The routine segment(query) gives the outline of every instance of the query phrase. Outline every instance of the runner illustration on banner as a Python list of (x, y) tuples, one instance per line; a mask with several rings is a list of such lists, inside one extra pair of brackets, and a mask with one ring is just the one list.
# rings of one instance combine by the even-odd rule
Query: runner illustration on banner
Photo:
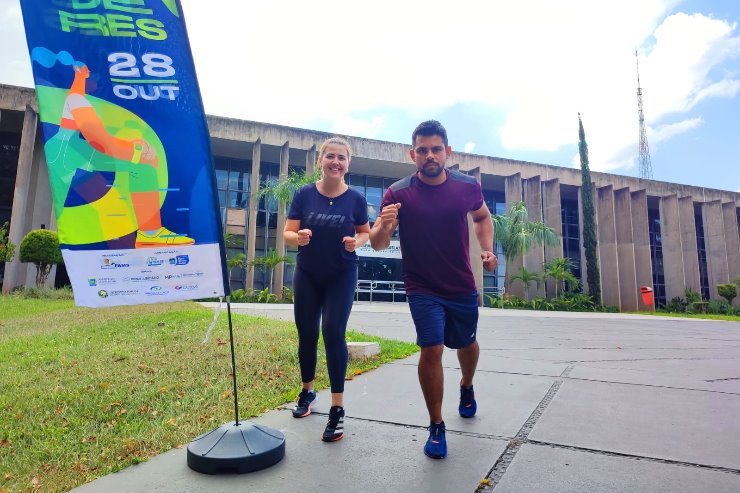
[[(58, 63), (74, 72), (69, 89), (47, 85), (37, 85), (40, 104), (49, 110), (44, 121), (45, 125), (58, 125), (58, 131), (44, 132), (50, 136), (45, 144), (54, 208), (60, 230), (60, 242), (67, 245), (115, 248), (149, 248), (192, 245), (196, 242), (185, 234), (171, 231), (163, 225), (160, 208), (167, 192), (168, 173), (166, 155), (160, 139), (149, 125), (135, 114), (117, 105), (87, 94), (87, 82), (91, 74), (90, 68), (66, 51), (55, 53), (43, 46), (32, 49), (31, 60), (50, 70)], [(105, 114), (104, 123), (99, 114)]]

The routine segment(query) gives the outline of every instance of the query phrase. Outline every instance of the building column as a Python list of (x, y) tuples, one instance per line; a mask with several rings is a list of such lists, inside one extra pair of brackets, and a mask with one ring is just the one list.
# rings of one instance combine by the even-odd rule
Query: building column
[[(554, 230), (561, 244), (552, 246), (546, 245), (544, 248), (544, 259), (546, 262), (564, 256), (563, 251), (563, 240), (561, 203), (560, 184), (558, 178), (542, 182), (543, 219), (546, 226)], [(551, 298), (555, 293), (555, 280), (548, 279), (545, 284), (547, 296)]]
[[(637, 289), (644, 286), (653, 288), (651, 251), (650, 246), (647, 198), (646, 190), (640, 190), (631, 193), (632, 232), (634, 245), (635, 273)], [(638, 307), (640, 311), (655, 311), (655, 305), (645, 305), (642, 300), (642, 296), (638, 296)]]
[[(474, 231), (474, 223), (470, 214), (468, 214), (469, 242), (469, 251), (471, 268), (475, 281), (479, 306), (483, 306), (484, 272), (481, 256), (482, 251), (479, 244), (477, 237)], [(477, 167), (467, 172), (467, 174), (475, 178), (479, 185), (481, 184), (481, 177), (480, 168)]]
[[(515, 203), (522, 201), (522, 190), (521, 173), (505, 177), (505, 197), (507, 213)], [(512, 296), (519, 298), (524, 298), (524, 284), (518, 280), (505, 287), (505, 292)], [(505, 258), (506, 268), (510, 276), (516, 275), (523, 264), (522, 256), (514, 259)]]
[[(283, 236), (283, 232), (287, 216), (286, 204), (278, 203), (278, 215), (276, 229), (276, 250), (280, 256), (286, 255), (285, 241)], [(274, 279), (274, 293), (278, 299), (282, 299), (284, 280), (285, 264), (282, 262), (275, 267), (273, 279)], [(279, 174), (279, 180), (282, 182), (287, 179), (289, 166), (289, 143), (287, 140), (281, 148)]]
[[(252, 162), (250, 185), (249, 214), (247, 245), (247, 260), (252, 262), (255, 258), (256, 248), (256, 227), (259, 201), (258, 194), (260, 179), (261, 141), (259, 137), (253, 145)], [(247, 267), (246, 293), (251, 293), (254, 289), (254, 267)]]
[(616, 236), (619, 271), (619, 278), (621, 310), (626, 311), (638, 311), (638, 287), (636, 278), (634, 245), (631, 204), (631, 193), (628, 187), (614, 191), (614, 203)]
[[(541, 180), (539, 176), (535, 176), (528, 179), (523, 180), (523, 195), (525, 203), (527, 207), (528, 215), (530, 221), (543, 222), (542, 205)], [(541, 275), (543, 271), (544, 255), (544, 245), (538, 244), (533, 244), (529, 251), (524, 255), (524, 263), (527, 269), (531, 272), (535, 272)], [(545, 287), (543, 283), (538, 284), (540, 285), (529, 286), (529, 292), (534, 296), (541, 297), (545, 297)]]
[(701, 289), (698, 262), (698, 254), (695, 215), (693, 198), (690, 196), (678, 198), (679, 223), (683, 260), (683, 267), (685, 288), (693, 290), (694, 292), (701, 293)]
[(614, 194), (612, 184), (596, 189), (595, 199), (597, 212), (597, 231), (602, 297), (602, 304), (610, 306), (621, 306), (620, 298), (619, 267), (617, 252), (614, 201)]
[(714, 201), (707, 202), (702, 205), (703, 222), (708, 274), (708, 279), (710, 298), (718, 300), (722, 299), (717, 292), (716, 285), (729, 282), (729, 273), (727, 249), (727, 244), (725, 236), (724, 217), (721, 203), (718, 199)]
[(675, 297), (685, 297), (684, 263), (681, 242), (681, 236), (679, 218), (678, 200), (676, 195), (669, 195), (660, 198), (659, 212), (660, 216), (660, 228), (665, 286), (666, 300), (669, 301)]
[[(731, 282), (740, 275), (740, 235), (738, 229), (738, 217), (735, 203), (730, 202), (722, 204), (726, 243), (728, 270), (728, 282)], [(740, 298), (736, 297), (732, 303), (736, 305), (740, 304)]]
[(28, 215), (27, 213), (29, 193), (29, 186), (31, 178), (38, 120), (38, 115), (30, 106), (26, 106), (22, 131), (11, 216), (8, 235), (9, 240), (16, 245), (16, 254), (11, 262), (6, 264), (2, 292), (8, 293), (21, 282), (25, 283), (27, 268), (19, 261), (20, 255), (19, 250), (21, 241), (27, 232)]
[(311, 175), (314, 171), (316, 163), (317, 155), (316, 146), (312, 145), (310, 149), (307, 150), (306, 159), (306, 175)]

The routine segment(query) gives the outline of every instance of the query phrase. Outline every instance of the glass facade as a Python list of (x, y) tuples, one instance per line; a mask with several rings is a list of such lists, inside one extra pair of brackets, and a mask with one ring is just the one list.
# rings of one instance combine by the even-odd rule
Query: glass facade
[(648, 209), (649, 234), (650, 242), (651, 258), (653, 273), (653, 285), (655, 305), (657, 309), (666, 305), (664, 272), (661, 233), (661, 225), (659, 211), (658, 209)]
[(572, 264), (572, 273), (578, 280), (582, 279), (580, 239), (580, 230), (578, 204), (578, 200), (561, 199), (562, 235), (563, 257), (569, 259)]
[[(505, 279), (506, 259), (501, 244), (497, 241), (494, 246), (494, 253), (497, 257), (498, 263), (497, 271), (491, 272), (484, 271), (483, 288), (485, 294), (489, 295), (498, 294), (502, 294), (502, 289), (505, 283)], [(491, 213), (497, 215), (501, 215), (506, 213), (506, 205), (504, 192), (498, 192), (484, 189), (483, 194), (485, 202)]]
[[(17, 166), (18, 161), (21, 135), (18, 133), (0, 132), (0, 226), (10, 221), (14, 196)], [(4, 275), (5, 263), (0, 261), (0, 287), (2, 284)]]
[[(356, 299), (362, 301), (381, 301), (405, 301), (405, 295), (394, 294), (397, 289), (403, 292), (401, 259), (392, 258), (370, 257), (360, 257), (358, 267), (358, 284), (360, 288), (356, 294)], [(379, 213), (383, 195), (388, 187), (398, 179), (392, 178), (386, 178), (348, 173), (347, 182), (351, 188), (363, 194), (366, 198), (368, 205), (368, 214), (371, 228)], [(400, 226), (394, 233), (393, 240), (398, 240)]]
[(698, 258), (701, 292), (702, 298), (708, 300), (710, 296), (708, 274), (707, 262), (702, 213), (701, 205), (696, 204), (694, 208), (695, 225), (696, 231)]

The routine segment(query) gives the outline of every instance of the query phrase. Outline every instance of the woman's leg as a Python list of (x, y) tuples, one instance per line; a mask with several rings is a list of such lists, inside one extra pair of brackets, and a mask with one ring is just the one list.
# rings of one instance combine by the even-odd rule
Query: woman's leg
[(294, 316), (299, 338), (298, 352), (303, 388), (311, 389), (315, 378), (317, 359), (317, 348), (319, 336), (319, 324), (321, 312), (321, 304), (323, 297), (323, 289), (311, 276), (299, 267), (296, 267), (294, 275), (293, 287), (294, 291)]
[(335, 275), (330, 283), (326, 288), (326, 297), (324, 301), (322, 321), (322, 330), (326, 353), (328, 371), (331, 385), (332, 397), (332, 406), (338, 406), (343, 407), (343, 396), (348, 357), (348, 353), (346, 341), (346, 329), (353, 302), (357, 279), (357, 267), (353, 267)]

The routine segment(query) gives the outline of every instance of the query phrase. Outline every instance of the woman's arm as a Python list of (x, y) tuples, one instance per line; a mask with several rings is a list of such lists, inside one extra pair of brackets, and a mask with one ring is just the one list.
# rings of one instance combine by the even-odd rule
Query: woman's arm
[(294, 219), (287, 219), (285, 225), (283, 235), (286, 243), (292, 247), (306, 246), (310, 241), (312, 233), (310, 229), (300, 229), (300, 220)]

